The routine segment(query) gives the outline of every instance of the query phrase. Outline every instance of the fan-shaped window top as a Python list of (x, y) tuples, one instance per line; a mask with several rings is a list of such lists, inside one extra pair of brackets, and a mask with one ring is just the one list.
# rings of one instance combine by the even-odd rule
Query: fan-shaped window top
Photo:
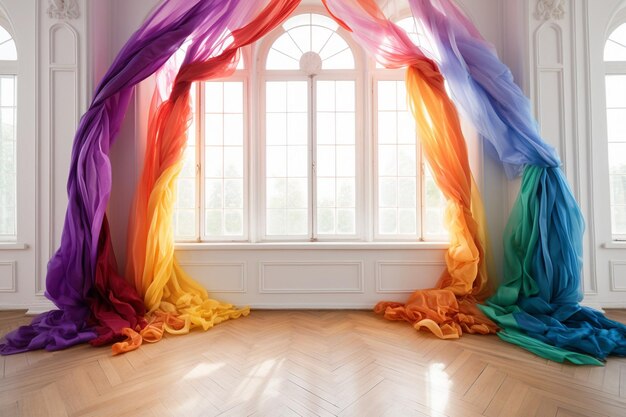
[(284, 33), (277, 38), (272, 45), (268, 54), (266, 64), (266, 70), (302, 70), (308, 73), (320, 69), (355, 69), (355, 63), (353, 54), (348, 44), (337, 31), (338, 25), (330, 18), (317, 14), (308, 13), (295, 16), (288, 20), (283, 25)]
[(605, 45), (604, 54), (604, 61), (626, 61), (626, 22), (612, 32), (607, 41)]
[(17, 61), (17, 52), (15, 42), (12, 37), (7, 30), (0, 26), (0, 60), (9, 61)]

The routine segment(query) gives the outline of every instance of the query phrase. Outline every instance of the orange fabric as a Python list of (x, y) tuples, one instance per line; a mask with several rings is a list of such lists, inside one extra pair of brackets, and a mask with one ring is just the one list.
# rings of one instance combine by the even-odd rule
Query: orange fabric
[(252, 22), (232, 32), (233, 42), (218, 55), (203, 61), (198, 60), (183, 64), (177, 75), (169, 99), (160, 103), (156, 92), (151, 106), (145, 163), (134, 201), (129, 232), (129, 254), (127, 274), (143, 297), (148, 310), (149, 324), (139, 336), (151, 342), (159, 341), (164, 332), (175, 334), (183, 334), (196, 327), (206, 330), (223, 321), (249, 315), (249, 308), (237, 309), (230, 305), (209, 298), (205, 288), (186, 274), (175, 259), (172, 221), (174, 206), (176, 182), (182, 168), (182, 159), (187, 140), (187, 123), (191, 116), (190, 91), (193, 82), (225, 77), (235, 70), (240, 48), (257, 40), (282, 22), (299, 4), (300, 0), (271, 0)]
[(445, 91), (444, 80), (435, 62), (427, 58), (410, 40), (402, 30), (387, 19), (374, 0), (325, 0), (325, 4), (334, 16), (338, 15), (343, 25), (350, 26), (354, 35), (364, 46), (372, 51), (380, 62), (391, 68), (408, 67), (406, 75), (407, 95), (417, 125), (418, 133), (426, 159), (431, 167), (435, 181), (447, 199), (445, 219), (450, 235), (450, 245), (445, 257), (447, 266), (435, 289), (417, 290), (406, 303), (384, 302), (376, 304), (375, 311), (392, 320), (405, 320), (411, 322), (416, 329), (426, 328), (442, 339), (457, 338), (464, 332), (475, 333), (495, 333), (497, 327), (479, 311), (476, 305), (477, 300), (483, 300), (491, 293), (485, 256), (485, 247), (487, 243), (486, 225), (481, 197), (471, 174), (466, 143), (461, 128), (456, 108)]

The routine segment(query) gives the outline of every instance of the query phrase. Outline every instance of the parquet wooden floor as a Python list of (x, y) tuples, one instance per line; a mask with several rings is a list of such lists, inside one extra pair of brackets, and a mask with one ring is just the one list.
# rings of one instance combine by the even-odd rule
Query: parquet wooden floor
[[(426, 333), (419, 333), (406, 323), (387, 321), (369, 311), (254, 311), (249, 317), (224, 323), (207, 332), (193, 332), (187, 336), (168, 337), (159, 343), (143, 346), (137, 351), (113, 357), (108, 348), (95, 348), (85, 345), (58, 352), (33, 352), (0, 358), (0, 416), (130, 416), (134, 417), (163, 416), (379, 416), (520, 417), (525, 416), (558, 417), (626, 417), (626, 358), (610, 358), (605, 367), (580, 367), (549, 362), (491, 336), (466, 336), (456, 341), (442, 341)], [(4, 332), (30, 320), (21, 312), (1, 312), (0, 329)], [(626, 322), (626, 311), (613, 311), (609, 316)]]

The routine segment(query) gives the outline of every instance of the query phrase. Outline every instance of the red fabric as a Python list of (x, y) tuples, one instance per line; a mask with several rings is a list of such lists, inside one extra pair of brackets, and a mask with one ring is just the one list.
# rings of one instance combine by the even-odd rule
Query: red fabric
[(145, 312), (144, 303), (135, 289), (122, 277), (117, 273), (117, 265), (112, 248), (108, 221), (105, 215), (99, 239), (98, 257), (95, 272), (94, 295), (89, 299), (93, 320), (96, 324), (97, 338), (90, 341), (91, 345), (98, 346), (122, 340), (125, 336), (122, 331), (125, 327), (139, 330), (147, 325), (144, 318)]

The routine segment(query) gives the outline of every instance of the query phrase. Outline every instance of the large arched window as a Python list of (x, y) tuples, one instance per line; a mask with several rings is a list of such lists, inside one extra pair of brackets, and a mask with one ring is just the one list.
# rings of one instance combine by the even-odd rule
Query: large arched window
[[(174, 220), (175, 237), (179, 241), (261, 242), (266, 241), (442, 241), (448, 238), (443, 223), (445, 200), (435, 184), (421, 151), (413, 117), (407, 104), (404, 70), (389, 70), (376, 65), (371, 58), (367, 60), (345, 31), (326, 14), (306, 12), (293, 15), (251, 50), (257, 59), (242, 61), (233, 77), (195, 85), (193, 123), (190, 129), (183, 170), (178, 182)], [(412, 17), (397, 22), (414, 41), (436, 59), (438, 52)]]
[(607, 117), (610, 193), (611, 219), (613, 240), (626, 240), (626, 126), (624, 122), (626, 118), (626, 24), (622, 24), (613, 31), (606, 42), (604, 51)]
[(359, 69), (353, 51), (333, 20), (320, 14), (305, 13), (295, 16), (286, 21), (280, 29), (278, 37), (270, 38), (271, 44), (267, 54), (263, 78), (264, 96), (264, 180), (264, 226), (261, 234), (266, 239), (322, 240), (359, 238), (362, 233), (360, 225), (362, 212), (360, 192), (359, 165), (362, 133), (357, 131), (357, 120), (362, 121), (362, 111), (357, 96), (361, 89), (357, 87)]
[(16, 191), (17, 187), (16, 151), (16, 109), (17, 55), (16, 46), (12, 36), (5, 27), (4, 22), (0, 22), (0, 241), (14, 241), (17, 237), (17, 223), (16, 219), (17, 209)]

